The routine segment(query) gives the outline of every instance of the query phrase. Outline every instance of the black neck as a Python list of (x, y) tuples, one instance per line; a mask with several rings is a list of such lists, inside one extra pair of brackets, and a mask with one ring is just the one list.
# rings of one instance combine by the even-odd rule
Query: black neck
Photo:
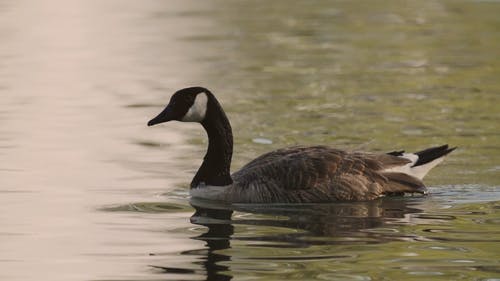
[(211, 93), (207, 93), (208, 98), (206, 115), (204, 119), (201, 123), (207, 133), (209, 141), (208, 149), (203, 162), (197, 173), (191, 183), (191, 188), (195, 188), (201, 183), (205, 183), (205, 185), (222, 186), (232, 184), (232, 180), (230, 174), (230, 167), (232, 155), (233, 143), (232, 129), (228, 120), (221, 106)]

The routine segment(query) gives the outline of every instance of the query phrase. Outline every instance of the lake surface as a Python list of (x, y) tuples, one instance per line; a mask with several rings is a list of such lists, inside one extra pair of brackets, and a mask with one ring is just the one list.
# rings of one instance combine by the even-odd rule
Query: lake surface
[[(500, 1), (251, 1), (69, 0), (17, 1), (0, 0), (0, 280), (443, 280), (500, 280)], [(326, 144), (340, 148), (375, 151), (416, 150), (446, 143), (460, 147), (425, 178), (432, 195), (384, 199), (368, 202), (309, 205), (214, 205), (210, 202), (189, 202), (188, 185), (201, 162), (208, 141), (199, 125), (172, 123), (148, 129), (145, 123), (159, 112), (176, 89), (200, 84), (212, 90), (223, 104), (232, 123), (235, 137), (233, 172), (253, 158), (275, 148), (297, 144)]]

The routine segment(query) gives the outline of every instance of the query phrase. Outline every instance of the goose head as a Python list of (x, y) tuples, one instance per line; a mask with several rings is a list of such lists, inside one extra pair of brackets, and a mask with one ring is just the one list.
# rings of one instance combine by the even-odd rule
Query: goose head
[(165, 109), (147, 123), (149, 127), (157, 124), (175, 120), (185, 122), (197, 122), (201, 123), (205, 118), (207, 110), (209, 94), (210, 92), (206, 89), (202, 87), (188, 87), (180, 90), (174, 93)]
[(182, 89), (174, 93), (165, 109), (147, 123), (149, 126), (174, 120), (184, 122), (196, 122), (201, 124), (207, 133), (208, 139), (208, 148), (202, 164), (192, 181), (191, 186), (193, 188), (202, 184), (214, 186), (226, 186), (233, 182), (230, 175), (230, 167), (232, 154), (233, 144), (232, 130), (229, 122), (220, 104), (211, 92), (205, 88), (201, 87), (191, 87)]

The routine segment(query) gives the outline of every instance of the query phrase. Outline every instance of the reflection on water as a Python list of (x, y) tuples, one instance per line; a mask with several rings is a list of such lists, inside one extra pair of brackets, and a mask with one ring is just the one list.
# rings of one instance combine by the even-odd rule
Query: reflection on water
[[(185, 251), (179, 254), (198, 258), (190, 267), (172, 267), (169, 260), (151, 266), (159, 273), (171, 277), (179, 275), (204, 275), (206, 280), (230, 280), (235, 276), (242, 278), (281, 276), (285, 275), (291, 278), (320, 278), (326, 267), (329, 273), (328, 278), (343, 278), (355, 280), (382, 276), (392, 267), (378, 261), (377, 257), (390, 258), (397, 268), (406, 270), (394, 275), (395, 279), (408, 278), (408, 274), (423, 275), (437, 275), (444, 279), (479, 271), (478, 275), (500, 271), (495, 260), (481, 260), (467, 244), (474, 243), (480, 244), (500, 242), (498, 229), (487, 233), (498, 237), (489, 239), (481, 230), (458, 229), (450, 228), (457, 220), (472, 219), (475, 226), (479, 217), (498, 217), (498, 204), (486, 204), (482, 212), (459, 209), (443, 211), (429, 209), (429, 201), (439, 201), (443, 198), (386, 198), (371, 202), (366, 202), (308, 205), (220, 205), (210, 201), (191, 200), (195, 212), (191, 218), (192, 223), (206, 227), (201, 233), (190, 238), (206, 242), (203, 248)], [(348, 265), (354, 261), (364, 274), (359, 274)], [(427, 251), (439, 253), (444, 256), (424, 255)], [(306, 269), (308, 265), (317, 269)]]
[[(494, 280), (499, 278), (500, 134), (499, 124), (500, 60), (500, 4), (496, 1), (296, 1), (86, 0), (0, 1), (0, 265), (0, 280), (217, 280), (240, 279), (335, 280)], [(192, 202), (198, 210), (189, 205), (187, 186), (204, 153), (207, 138), (199, 126), (171, 124), (152, 129), (145, 125), (177, 88), (199, 84), (213, 90), (226, 109), (235, 133), (234, 170), (267, 150), (294, 144), (328, 144), (336, 147), (384, 151), (404, 148), (412, 150), (445, 143), (460, 147), (426, 179), (433, 194), (428, 197), (388, 198), (375, 202), (293, 206), (214, 206), (206, 202)]]
[[(372, 234), (359, 232), (359, 230), (371, 228), (379, 227), (387, 220), (399, 218), (404, 218), (406, 214), (421, 212), (421, 210), (411, 208), (406, 205), (408, 201), (402, 200), (379, 200), (371, 202), (352, 202), (329, 204), (293, 205), (280, 205), (278, 204), (269, 206), (261, 205), (255, 205), (241, 206), (235, 210), (257, 214), (263, 214), (274, 217), (282, 217), (282, 220), (271, 219), (243, 220), (235, 220), (231, 222), (236, 224), (241, 223), (251, 225), (268, 226), (290, 228), (298, 230), (304, 230), (311, 234), (318, 236), (337, 237), (353, 237), (359, 235), (363, 237), (369, 238)], [(218, 213), (212, 213), (210, 209), (199, 207), (205, 205), (198, 201), (194, 202), (193, 199), (191, 202), (197, 210), (191, 219), (192, 222), (204, 225), (203, 218), (218, 218)], [(286, 237), (291, 240), (296, 235), (290, 235)], [(303, 236), (303, 233), (296, 233), (297, 237)], [(280, 241), (279, 237), (275, 241)], [(376, 242), (382, 242), (381, 239)]]

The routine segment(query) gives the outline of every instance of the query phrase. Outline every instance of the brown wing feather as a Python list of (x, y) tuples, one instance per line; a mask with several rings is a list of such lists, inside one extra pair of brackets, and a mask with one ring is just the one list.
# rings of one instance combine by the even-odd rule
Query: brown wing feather
[[(411, 184), (416, 185), (413, 178), (380, 172), (385, 168), (405, 164), (410, 162), (406, 159), (390, 155), (380, 155), (360, 153), (359, 152), (351, 153), (323, 146), (306, 147), (298, 146), (274, 151), (263, 155), (250, 162), (232, 176), (235, 182), (235, 187), (230, 190), (227, 195), (232, 202), (263, 203), (277, 202), (286, 203), (327, 202), (338, 200), (369, 200), (374, 199), (385, 193), (410, 192), (420, 192), (411, 188)], [(404, 184), (408, 183), (410, 187)]]
[(402, 173), (397, 173), (391, 172), (382, 174), (388, 179), (388, 183), (384, 187), (384, 191), (387, 193), (397, 193), (395, 194), (406, 192), (415, 192), (424, 194), (428, 191), (425, 186), (421, 180), (406, 174)]

